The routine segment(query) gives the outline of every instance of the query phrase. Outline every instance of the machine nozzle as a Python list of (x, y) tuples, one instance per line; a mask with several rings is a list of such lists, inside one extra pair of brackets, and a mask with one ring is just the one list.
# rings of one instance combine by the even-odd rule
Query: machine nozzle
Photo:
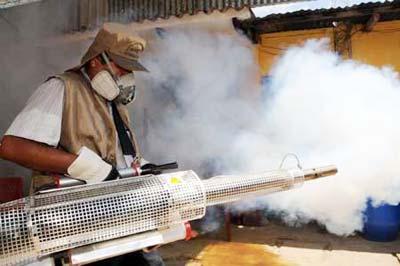
[(303, 170), (304, 174), (304, 179), (307, 180), (317, 179), (317, 178), (329, 176), (334, 175), (338, 172), (337, 167), (334, 165), (328, 165), (328, 166), (313, 168)]

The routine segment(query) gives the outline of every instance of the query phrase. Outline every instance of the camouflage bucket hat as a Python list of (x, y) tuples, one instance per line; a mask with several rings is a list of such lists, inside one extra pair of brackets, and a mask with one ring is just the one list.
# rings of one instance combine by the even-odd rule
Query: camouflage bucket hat
[(145, 67), (138, 62), (139, 57), (139, 53), (144, 51), (146, 44), (145, 40), (137, 36), (133, 36), (122, 33), (116, 32), (111, 32), (103, 28), (97, 34), (94, 41), (89, 48), (83, 57), (82, 57), (80, 66), (77, 67), (80, 68), (92, 59), (104, 52), (109, 56), (114, 63), (123, 68), (130, 71), (148, 71)]

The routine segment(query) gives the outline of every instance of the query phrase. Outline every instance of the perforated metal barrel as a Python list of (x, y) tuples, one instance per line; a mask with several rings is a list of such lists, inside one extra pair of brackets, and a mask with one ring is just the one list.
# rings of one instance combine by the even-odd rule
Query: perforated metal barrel
[(260, 174), (246, 175), (217, 176), (207, 180), (201, 181), (193, 171), (187, 171), (155, 176), (145, 176), (138, 178), (130, 178), (90, 185), (68, 188), (29, 197), (16, 201), (0, 205), (0, 265), (6, 265), (25, 264), (32, 260), (45, 255), (89, 244), (162, 228), (167, 226), (201, 218), (206, 213), (204, 207), (238, 200), (255, 195), (263, 195), (290, 189), (302, 184), (304, 181), (334, 174), (338, 171), (333, 165), (327, 167), (302, 170), (298, 169), (272, 171)]
[(38, 257), (60, 251), (79, 246), (161, 228), (166, 226), (200, 218), (205, 214), (205, 195), (202, 183), (194, 172), (189, 171), (170, 174), (126, 179), (65, 189), (34, 196), (2, 205), (0, 212), (1, 225), (0, 230), (0, 265), (24, 264)]

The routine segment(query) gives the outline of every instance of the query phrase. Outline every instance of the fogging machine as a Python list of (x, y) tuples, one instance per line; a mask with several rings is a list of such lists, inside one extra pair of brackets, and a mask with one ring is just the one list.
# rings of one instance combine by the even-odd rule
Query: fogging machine
[[(0, 265), (25, 265), (36, 262), (42, 265), (50, 261), (50, 256), (62, 252), (67, 254), (70, 265), (81, 265), (138, 250), (151, 246), (172, 242), (190, 237), (190, 221), (201, 218), (205, 215), (206, 207), (241, 200), (250, 196), (262, 195), (292, 189), (301, 185), (306, 181), (335, 174), (337, 170), (335, 165), (304, 170), (296, 168), (271, 171), (259, 174), (216, 176), (203, 181), (192, 170), (155, 175), (147, 175), (94, 184), (74, 186), (52, 190), (0, 205)], [(122, 176), (127, 177), (133, 173), (129, 168), (120, 172)]]

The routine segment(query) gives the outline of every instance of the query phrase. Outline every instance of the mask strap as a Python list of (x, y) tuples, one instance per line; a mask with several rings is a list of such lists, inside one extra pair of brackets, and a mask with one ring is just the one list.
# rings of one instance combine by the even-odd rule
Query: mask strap
[(81, 68), (80, 69), (80, 70), (82, 74), (87, 80), (90, 84), (91, 80), (86, 71), (84, 67), (83, 67)]
[(106, 63), (110, 71), (113, 76), (113, 77), (116, 81), (117, 77), (116, 74), (111, 66), (111, 64), (109, 59), (105, 52), (103, 52), (101, 53), (102, 57)]

